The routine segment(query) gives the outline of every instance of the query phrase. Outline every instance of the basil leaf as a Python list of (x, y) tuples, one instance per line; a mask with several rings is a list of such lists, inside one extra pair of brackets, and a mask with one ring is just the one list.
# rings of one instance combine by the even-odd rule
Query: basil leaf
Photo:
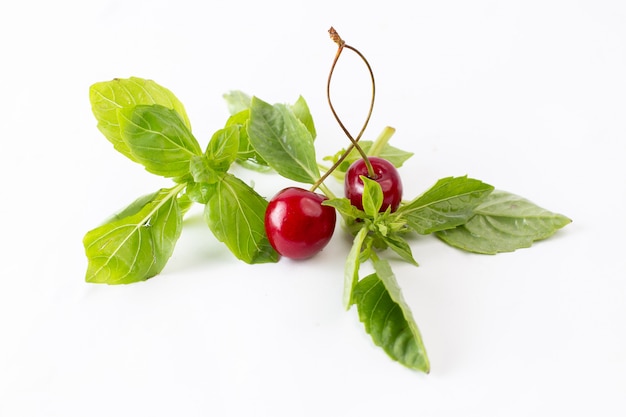
[(566, 216), (548, 211), (523, 198), (507, 192), (496, 190), (488, 196), (486, 200), (474, 210), (476, 214), (465, 224), (453, 229), (438, 232), (437, 236), (445, 242), (450, 245), (466, 251), (484, 254), (495, 254), (501, 252), (510, 252), (517, 249), (530, 247), (534, 241), (548, 238), (558, 230), (572, 222)]
[(136, 214), (143, 208), (152, 201), (153, 201), (159, 192), (157, 191), (152, 193), (142, 196), (138, 198), (119, 212), (113, 215), (102, 224), (103, 225), (109, 223), (132, 216)]
[(237, 157), (237, 162), (242, 166), (259, 171), (267, 171), (271, 169), (268, 164), (256, 151), (250, 142), (248, 132), (249, 117), (250, 111), (247, 109), (235, 115), (228, 119), (227, 126), (237, 124), (239, 128), (239, 147)]
[(215, 194), (216, 184), (218, 180), (214, 182), (196, 182), (192, 180), (186, 182), (186, 187), (185, 196), (192, 202), (203, 204), (207, 204), (212, 195)]
[(474, 215), (474, 210), (492, 191), (493, 187), (480, 181), (463, 176), (464, 177), (449, 177), (441, 179), (432, 187), (422, 195), (401, 207), (396, 211), (395, 216), (399, 216), (406, 220), (408, 226), (420, 234), (427, 234), (441, 230), (450, 229), (465, 223)]
[(188, 195), (185, 193), (186, 194), (181, 194), (177, 199), (178, 201), (178, 205), (181, 212), (181, 216), (184, 216), (193, 205), (194, 201), (190, 199)]
[(291, 109), (298, 120), (300, 120), (310, 133), (313, 140), (316, 138), (316, 130), (314, 124), (313, 118), (310, 112), (308, 105), (303, 97), (299, 96), (296, 102), (292, 106), (291, 104)]
[(419, 330), (410, 310), (402, 295), (400, 288), (388, 263), (383, 260), (373, 261), (376, 272), (364, 278), (357, 283), (354, 293), (354, 300), (357, 306), (360, 321), (364, 324), (366, 332), (371, 336), (374, 343), (379, 346), (394, 360), (409, 368), (428, 373), (430, 369), (429, 360)]
[(189, 164), (189, 171), (194, 183), (200, 183), (213, 184), (220, 180), (223, 175), (223, 172), (216, 171), (213, 167), (211, 162), (207, 155), (193, 155)]
[(363, 219), (367, 217), (365, 212), (353, 206), (350, 201), (346, 198), (334, 198), (323, 201), (321, 205), (326, 205), (334, 207), (340, 214), (353, 220), (356, 219)]
[(250, 113), (250, 109), (245, 109), (229, 117), (226, 123), (225, 127), (237, 126), (239, 130), (239, 146), (237, 156), (237, 162), (242, 165), (260, 171), (265, 171), (270, 169), (266, 161), (259, 155), (251, 144), (248, 137), (247, 127), (249, 123)]
[(251, 101), (251, 97), (243, 92), (238, 90), (234, 90), (222, 95), (227, 104), (230, 115), (234, 115), (241, 112), (241, 111), (249, 109)]
[(270, 244), (265, 233), (264, 220), (265, 212), (268, 202), (246, 184), (231, 174), (227, 173), (222, 180), (215, 184), (215, 191), (209, 198), (205, 208), (204, 217), (209, 227), (218, 240), (224, 243), (237, 258), (249, 264), (272, 262), (278, 261), (278, 255)]
[(230, 126), (216, 131), (210, 140), (205, 153), (213, 169), (222, 172), (226, 172), (230, 167), (232, 163), (236, 160), (239, 147), (239, 127), (235, 126)]
[(358, 281), (358, 273), (360, 268), (362, 248), (368, 233), (367, 228), (363, 227), (359, 231), (354, 238), (352, 246), (347, 258), (344, 269), (344, 283), (343, 302), (346, 309), (348, 309), (354, 303), (353, 294), (355, 288)]
[(362, 197), (362, 203), (364, 212), (372, 218), (378, 217), (379, 211), (382, 206), (384, 196), (380, 184), (366, 176), (360, 176), (364, 186)]
[(306, 127), (287, 106), (279, 104), (271, 105), (253, 96), (251, 105), (248, 132), (250, 142), (256, 151), (268, 164), (272, 168), (282, 176), (301, 183), (314, 183), (320, 176), (315, 154), (312, 135)]
[(97, 121), (97, 127), (113, 145), (115, 149), (132, 160), (134, 159), (127, 145), (123, 140), (121, 136), (117, 113), (118, 109), (131, 108), (140, 105), (158, 104), (174, 110), (180, 117), (187, 128), (191, 129), (189, 120), (183, 105), (171, 91), (159, 85), (153, 81), (134, 77), (126, 79), (115, 79), (111, 81), (99, 82), (92, 85), (89, 90), (89, 95), (92, 111)]
[(171, 255), (182, 228), (182, 214), (178, 203), (177, 196), (183, 186), (178, 185), (170, 189), (163, 189), (149, 196), (143, 197), (131, 204), (111, 221), (88, 232), (83, 240), (88, 262), (86, 281), (94, 283), (125, 284), (145, 280), (154, 276), (161, 272)]
[(132, 155), (134, 160), (142, 164), (149, 172), (166, 177), (182, 177), (188, 174), (190, 161), (194, 155), (201, 155), (202, 153), (198, 143), (186, 126), (176, 111), (160, 105), (140, 105), (130, 108), (126, 108), (118, 111), (118, 117), (121, 135)]
[(415, 266), (418, 266), (418, 262), (414, 259), (410, 245), (402, 238), (395, 234), (391, 235), (380, 236), (384, 243), (403, 259), (405, 261)]

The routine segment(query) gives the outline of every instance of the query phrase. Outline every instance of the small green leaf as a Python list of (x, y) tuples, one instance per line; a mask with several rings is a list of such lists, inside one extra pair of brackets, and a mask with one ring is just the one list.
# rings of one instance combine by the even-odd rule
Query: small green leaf
[(380, 236), (384, 243), (397, 254), (405, 261), (415, 266), (418, 266), (418, 262), (414, 259), (410, 245), (402, 238), (396, 234), (392, 234), (394, 235)]
[(118, 117), (122, 139), (127, 146), (134, 160), (142, 164), (149, 172), (169, 178), (182, 177), (188, 174), (190, 161), (194, 156), (203, 154), (198, 143), (177, 113), (167, 107), (156, 105), (140, 105), (118, 111)]
[(449, 177), (441, 179), (432, 187), (422, 195), (408, 203), (403, 205), (396, 211), (395, 216), (403, 218), (412, 229), (420, 234), (428, 234), (441, 230), (450, 229), (465, 223), (474, 215), (474, 208), (480, 204), (492, 191), (493, 187), (480, 181), (463, 176), (464, 177)]
[(281, 104), (271, 105), (253, 96), (251, 105), (248, 132), (250, 142), (256, 151), (268, 164), (272, 168), (282, 176), (297, 182), (313, 184), (320, 176), (316, 158), (312, 135), (305, 125), (300, 121), (289, 107)]
[(237, 162), (247, 167), (263, 171), (270, 169), (267, 163), (256, 151), (250, 142), (247, 129), (250, 117), (250, 109), (245, 109), (229, 117), (226, 123), (225, 128), (236, 126), (239, 128), (239, 147), (237, 157)]
[(251, 101), (251, 97), (243, 92), (238, 90), (234, 90), (224, 94), (223, 97), (227, 104), (230, 115), (234, 115), (243, 111), (249, 109)]
[(188, 117), (183, 105), (171, 91), (159, 85), (153, 81), (134, 77), (126, 79), (115, 79), (110, 81), (94, 83), (89, 90), (89, 95), (92, 111), (98, 123), (97, 127), (114, 146), (114, 148), (132, 160), (134, 160), (128, 147), (121, 137), (117, 111), (121, 109), (131, 108), (137, 105), (145, 105), (158, 104), (174, 110), (180, 117), (187, 128), (191, 129)]
[(321, 205), (326, 205), (334, 207), (340, 214), (349, 219), (355, 220), (356, 219), (363, 219), (367, 217), (365, 212), (353, 206), (350, 201), (346, 198), (340, 197), (342, 198), (334, 198), (323, 201)]
[(83, 242), (88, 260), (86, 281), (94, 283), (125, 284), (145, 280), (161, 272), (171, 255), (182, 228), (182, 215), (177, 196), (183, 186), (178, 185), (170, 189), (163, 189), (156, 193), (141, 198), (131, 204), (109, 222), (88, 232), (85, 236)]
[(363, 227), (359, 231), (354, 238), (352, 246), (347, 258), (344, 269), (344, 286), (343, 299), (344, 307), (348, 309), (354, 304), (353, 293), (358, 281), (358, 273), (360, 268), (362, 248), (368, 233), (367, 229)]
[(236, 160), (239, 147), (239, 134), (240, 130), (238, 126), (234, 126), (230, 126), (216, 131), (210, 140), (205, 153), (208, 159), (210, 166), (215, 170), (219, 172), (226, 172), (230, 167), (232, 163)]
[(211, 162), (206, 154), (201, 155), (195, 155), (191, 157), (189, 168), (190, 173), (194, 182), (201, 183), (213, 184), (220, 180), (223, 175), (223, 172), (214, 170)]
[(372, 218), (376, 218), (378, 215), (384, 199), (382, 189), (379, 183), (365, 176), (360, 176), (364, 186), (362, 197), (363, 211)]
[(236, 257), (249, 264), (273, 262), (278, 261), (278, 255), (271, 246), (266, 236), (264, 224), (264, 216), (267, 205), (267, 201), (246, 184), (231, 174), (226, 173), (222, 180), (215, 184), (215, 188), (206, 205), (204, 214), (206, 222), (217, 239), (224, 243)]
[(547, 238), (554, 234), (557, 230), (571, 223), (571, 219), (559, 214), (548, 211), (523, 198), (507, 192), (496, 190), (488, 196), (486, 200), (475, 209), (475, 215), (465, 224), (452, 229), (438, 232), (437, 236), (445, 242), (450, 245), (466, 251), (484, 254), (495, 254), (501, 252), (511, 252), (517, 249), (530, 247), (533, 242)]
[(409, 308), (402, 295), (400, 288), (388, 263), (382, 259), (374, 262), (376, 273), (369, 275), (358, 282), (354, 292), (354, 300), (357, 306), (360, 320), (364, 324), (366, 332), (371, 336), (374, 343), (379, 346), (394, 360), (409, 368), (428, 373), (430, 369), (430, 365), (420, 332)]
[(206, 182), (195, 182), (192, 180), (186, 182), (186, 188), (185, 195), (190, 201), (202, 204), (206, 204), (215, 192), (217, 185), (216, 185), (218, 181), (210, 183)]
[(291, 107), (291, 109), (298, 120), (300, 120), (310, 133), (313, 140), (316, 138), (316, 130), (314, 124), (313, 118), (310, 112), (308, 105), (303, 97), (299, 96), (297, 100)]

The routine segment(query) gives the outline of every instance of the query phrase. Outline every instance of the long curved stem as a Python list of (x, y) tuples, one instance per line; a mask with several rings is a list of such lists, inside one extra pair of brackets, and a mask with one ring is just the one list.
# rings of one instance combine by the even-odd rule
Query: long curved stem
[[(369, 63), (365, 57), (360, 51), (344, 42), (332, 26), (329, 31), (332, 40), (338, 44), (338, 49), (332, 63), (327, 82), (326, 95), (332, 113), (340, 127), (351, 142), (350, 146), (346, 150), (330, 169), (312, 186), (311, 191), (315, 190), (344, 160), (355, 147), (366, 164), (369, 178), (375, 178), (375, 173), (368, 157), (358, 143), (367, 127), (372, 114), (375, 100), (375, 81), (373, 72)], [(344, 48), (349, 49), (358, 55), (364, 62), (368, 70), (371, 80), (372, 90), (370, 104), (366, 119), (361, 129), (356, 137), (353, 137), (338, 115), (332, 103), (330, 92), (330, 86), (333, 73), (339, 58)]]

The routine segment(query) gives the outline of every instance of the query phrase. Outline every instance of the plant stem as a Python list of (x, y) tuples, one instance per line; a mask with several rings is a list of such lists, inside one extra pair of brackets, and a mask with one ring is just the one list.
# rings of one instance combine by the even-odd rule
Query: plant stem
[[(372, 69), (369, 63), (363, 54), (355, 48), (347, 44), (341, 38), (334, 28), (330, 27), (329, 32), (332, 40), (338, 44), (338, 49), (332, 64), (327, 81), (327, 99), (332, 113), (341, 128), (351, 142), (353, 147), (355, 147), (363, 159), (368, 170), (368, 177), (374, 178), (375, 174), (367, 156), (363, 150), (358, 144), (358, 142), (362, 136), (368, 124), (372, 114), (375, 100), (375, 81)], [(369, 109), (364, 123), (360, 131), (356, 137), (352, 136), (337, 114), (332, 103), (330, 92), (330, 87), (332, 76), (339, 58), (344, 48), (350, 49), (362, 59), (368, 70), (371, 79), (372, 91)]]
[[(353, 148), (356, 148), (366, 165), (368, 172), (368, 177), (375, 179), (376, 175), (370, 162), (368, 157), (358, 143), (364, 132), (368, 124), (372, 114), (375, 100), (375, 81), (372, 69), (369, 63), (363, 54), (355, 48), (346, 44), (336, 31), (332, 26), (329, 30), (330, 36), (333, 41), (338, 44), (338, 49), (332, 63), (327, 82), (327, 90), (326, 88), (327, 99), (332, 113), (340, 127), (351, 142), (351, 144), (346, 151), (332, 167), (315, 183), (311, 189), (313, 191), (322, 184), (325, 179), (332, 173), (347, 156)], [(372, 91), (370, 105), (366, 119), (360, 131), (356, 137), (352, 136), (335, 111), (330, 95), (330, 86), (335, 67), (344, 48), (350, 49), (358, 55), (364, 62), (368, 70), (371, 79)]]
[(369, 151), (369, 156), (380, 156), (381, 153), (385, 146), (389, 141), (395, 132), (395, 128), (388, 126), (386, 126), (373, 143)]

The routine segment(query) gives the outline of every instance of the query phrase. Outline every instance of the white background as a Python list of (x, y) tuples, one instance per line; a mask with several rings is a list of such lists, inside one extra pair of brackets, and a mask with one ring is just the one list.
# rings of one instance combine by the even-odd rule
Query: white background
[[(2, 191), (0, 225), (3, 241), (0, 269), (0, 416), (295, 416), (350, 415), (494, 416), (567, 415), (622, 416), (626, 414), (626, 29), (626, 8), (622, 1), (307, 1), (57, 1), (3, 2), (0, 8), (0, 139)], [(407, 199), (415, 197), (441, 177), (467, 174), (572, 218), (573, 223), (532, 248), (495, 256), (465, 255), (430, 236), (410, 242), (420, 267), (392, 264), (424, 338), (432, 366), (429, 376), (406, 370), (373, 345), (354, 312), (342, 309), (342, 268), (350, 243), (339, 231), (326, 250), (310, 261), (250, 266), (238, 261), (213, 237), (203, 222), (199, 205), (191, 211), (176, 250), (161, 276), (127, 287), (85, 284), (86, 260), (81, 242), (84, 233), (136, 197), (170, 184), (117, 153), (98, 131), (88, 102), (88, 88), (94, 82), (132, 76), (150, 78), (172, 90), (185, 105), (201, 147), (226, 120), (227, 110), (221, 94), (237, 88), (270, 102), (293, 102), (301, 93), (309, 104), (316, 123), (319, 159), (348, 144), (326, 106), (326, 77), (336, 48), (326, 34), (330, 25), (369, 58), (377, 79), (377, 102), (366, 136), (373, 139), (386, 124), (397, 128), (392, 144), (416, 153), (401, 170)], [(362, 64), (345, 52), (333, 85), (334, 101), (351, 129), (359, 129), (370, 89)], [(273, 176), (236, 171), (269, 198), (287, 182)]]

